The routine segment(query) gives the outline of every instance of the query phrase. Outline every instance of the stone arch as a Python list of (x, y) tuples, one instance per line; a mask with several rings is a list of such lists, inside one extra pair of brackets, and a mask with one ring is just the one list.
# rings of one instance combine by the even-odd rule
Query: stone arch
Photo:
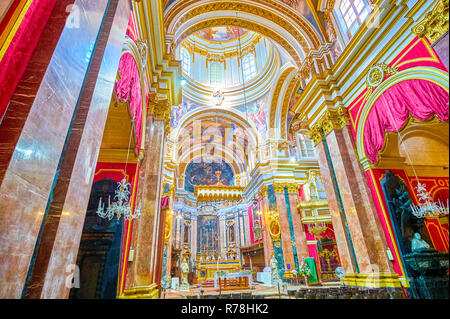
[(284, 111), (285, 116), (288, 112), (282, 107), (286, 104), (289, 105), (290, 94), (292, 91), (292, 81), (295, 86), (296, 79), (297, 69), (294, 65), (287, 65), (281, 69), (278, 79), (273, 89), (272, 100), (271, 99), (269, 118), (269, 134), (270, 138), (286, 138), (286, 132), (284, 132), (283, 136), (283, 126), (285, 131), (286, 131), (286, 125), (285, 120), (283, 124), (282, 115)]
[(198, 108), (186, 114), (179, 124), (177, 128), (171, 132), (171, 138), (175, 141), (177, 141), (180, 134), (183, 129), (187, 126), (191, 124), (195, 121), (207, 118), (211, 118), (211, 116), (214, 116), (219, 113), (221, 117), (242, 128), (248, 128), (246, 131), (248, 132), (250, 139), (255, 146), (262, 143), (262, 139), (257, 129), (254, 124), (246, 120), (244, 116), (239, 111), (229, 108), (231, 109), (215, 108)]

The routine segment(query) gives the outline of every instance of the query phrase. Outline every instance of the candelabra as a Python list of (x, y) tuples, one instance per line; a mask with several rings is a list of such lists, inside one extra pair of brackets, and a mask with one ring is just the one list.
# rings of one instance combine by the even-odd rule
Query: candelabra
[(418, 205), (410, 204), (411, 209), (414, 216), (418, 218), (436, 218), (440, 216), (444, 216), (449, 214), (449, 201), (447, 198), (447, 207), (439, 200), (436, 202), (432, 202), (430, 193), (426, 189), (425, 184), (418, 183), (417, 187), (414, 188), (417, 190)]
[(108, 206), (105, 211), (105, 203), (102, 203), (102, 198), (100, 198), (97, 213), (98, 216), (104, 219), (112, 220), (115, 215), (118, 221), (122, 214), (126, 219), (131, 220), (137, 218), (141, 215), (141, 204), (133, 211), (130, 206), (130, 201), (129, 197), (130, 193), (130, 183), (127, 183), (125, 177), (119, 184), (117, 189), (115, 190), (115, 194), (114, 198), (116, 201), (111, 204), (109, 195), (108, 200)]
[(315, 224), (314, 226), (310, 227), (308, 227), (309, 232), (318, 237), (323, 233), (326, 231), (327, 227), (325, 224), (321, 223), (322, 224)]

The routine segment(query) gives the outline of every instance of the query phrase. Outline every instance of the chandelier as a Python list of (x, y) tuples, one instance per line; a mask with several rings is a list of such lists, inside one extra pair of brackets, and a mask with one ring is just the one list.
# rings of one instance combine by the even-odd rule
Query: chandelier
[(436, 218), (442, 216), (449, 215), (449, 201), (448, 199), (446, 207), (439, 199), (438, 203), (430, 201), (431, 197), (430, 193), (426, 189), (425, 184), (418, 183), (417, 187), (414, 188), (417, 190), (418, 205), (410, 204), (411, 209), (414, 216), (418, 218)]
[(309, 227), (308, 228), (309, 232), (318, 237), (323, 233), (325, 232), (327, 228), (326, 224), (322, 223), (318, 224), (313, 225), (315, 226)]
[(108, 200), (108, 206), (105, 211), (105, 203), (102, 203), (102, 198), (100, 198), (98, 208), (96, 213), (100, 217), (104, 219), (112, 220), (116, 216), (118, 221), (122, 215), (128, 220), (137, 219), (141, 214), (141, 203), (134, 211), (131, 209), (129, 196), (130, 194), (130, 183), (127, 183), (125, 177), (119, 184), (115, 192), (114, 198), (116, 201), (111, 204), (109, 195)]
[(224, 100), (224, 95), (221, 90), (222, 89), (216, 89), (213, 93), (213, 102), (214, 102), (216, 106), (221, 106)]

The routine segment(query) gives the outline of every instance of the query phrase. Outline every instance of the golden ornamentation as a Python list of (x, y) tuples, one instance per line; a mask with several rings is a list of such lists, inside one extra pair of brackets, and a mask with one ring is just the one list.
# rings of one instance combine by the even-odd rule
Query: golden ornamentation
[(172, 224), (173, 216), (170, 210), (166, 214), (165, 224), (164, 237), (164, 243), (167, 244), (171, 236), (172, 232)]
[[(185, 22), (199, 15), (207, 12), (222, 11), (242, 12), (261, 17), (277, 24), (282, 28), (290, 33), (301, 45), (306, 54), (312, 49), (319, 47), (321, 42), (318, 33), (296, 10), (290, 9), (278, 1), (270, 0), (258, 0), (261, 5), (239, 1), (213, 1), (198, 5), (189, 10), (180, 17), (180, 13), (184, 10), (197, 2), (196, 0), (182, 1), (179, 5), (173, 6), (170, 11), (166, 12), (165, 19), (165, 25), (171, 26), (169, 33), (173, 33)], [(267, 33), (254, 29), (260, 25), (252, 23), (253, 27), (224, 23), (211, 25), (206, 27), (229, 25), (238, 26), (263, 34), (279, 42)], [(270, 34), (274, 34), (271, 29), (266, 29), (270, 31)], [(176, 19), (177, 23), (172, 23)], [(308, 45), (309, 40), (312, 45)], [(301, 30), (305, 35), (298, 31)]]
[(302, 130), (307, 130), (309, 129), (308, 125), (304, 120), (296, 119), (291, 122), (289, 130), (294, 133), (296, 133)]
[(278, 151), (281, 152), (285, 150), (287, 150), (287, 149), (289, 145), (288, 141), (282, 141), (278, 143), (277, 148), (278, 146)]
[(194, 194), (197, 198), (198, 203), (199, 202), (225, 201), (238, 201), (242, 199), (244, 187), (236, 186), (227, 186), (220, 183), (217, 185), (199, 185), (195, 186), (194, 190)]
[(275, 193), (280, 193), (278, 194), (284, 193), (285, 185), (284, 183), (275, 182), (274, 184), (273, 182), (273, 185)]
[(127, 289), (124, 290), (123, 294), (119, 296), (119, 299), (156, 299), (159, 297), (159, 293), (158, 284), (154, 283), (147, 287), (142, 287)]
[(169, 133), (171, 129), (170, 121), (171, 117), (171, 108), (169, 104), (169, 100), (165, 99), (166, 100), (156, 100), (153, 107), (152, 114), (153, 118), (156, 119), (164, 120), (165, 124), (165, 134), (169, 134)]
[(279, 221), (279, 216), (278, 212), (268, 212), (267, 215), (268, 221), (267, 226), (268, 224), (269, 233), (274, 243), (280, 241), (281, 233), (281, 229)]
[(274, 182), (273, 185), (276, 194), (277, 193), (283, 193), (284, 195), (284, 189), (287, 189), (287, 192), (290, 193), (298, 194), (298, 191), (300, 187), (300, 184), (298, 183), (286, 182)]
[(379, 63), (372, 65), (368, 72), (366, 79), (366, 86), (367, 88), (366, 97), (367, 100), (373, 92), (374, 88), (378, 87), (385, 79), (387, 75), (393, 75), (399, 72), (398, 67), (392, 68), (388, 64), (382, 63)]
[(425, 15), (425, 18), (412, 28), (412, 30), (417, 36), (422, 38), (426, 37), (432, 45), (434, 43), (449, 30), (449, 0), (438, 0), (432, 10)]
[(288, 183), (290, 184), (286, 184), (286, 186), (288, 193), (297, 194), (298, 194), (300, 186), (300, 184), (296, 183)]
[(263, 34), (274, 41), (278, 43), (291, 55), (298, 66), (302, 65), (301, 64), (301, 59), (295, 48), (290, 43), (277, 33), (271, 29), (262, 25), (260, 25), (242, 18), (222, 18), (218, 19), (214, 19), (204, 20), (195, 24), (187, 29), (177, 40), (175, 47), (179, 45), (190, 35), (198, 31), (213, 27), (221, 26), (226, 25), (230, 25), (240, 27), (246, 29), (251, 30), (258, 33)]
[(349, 120), (348, 113), (346, 108), (342, 106), (327, 110), (316, 123), (308, 133), (308, 135), (313, 141), (315, 145), (319, 143), (324, 137), (322, 130), (326, 137), (326, 135), (335, 129), (341, 129), (349, 124)]

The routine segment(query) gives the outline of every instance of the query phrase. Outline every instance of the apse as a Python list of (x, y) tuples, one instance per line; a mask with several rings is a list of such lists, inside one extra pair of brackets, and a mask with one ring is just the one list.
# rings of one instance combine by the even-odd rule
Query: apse
[(234, 178), (234, 174), (232, 169), (230, 165), (224, 161), (212, 160), (210, 161), (203, 159), (196, 161), (195, 160), (188, 164), (185, 173), (185, 190), (190, 192), (194, 192), (195, 186), (198, 185), (215, 185), (219, 182), (217, 177), (216, 172), (221, 172), (220, 179), (220, 183), (227, 186), (233, 186), (235, 182)]

